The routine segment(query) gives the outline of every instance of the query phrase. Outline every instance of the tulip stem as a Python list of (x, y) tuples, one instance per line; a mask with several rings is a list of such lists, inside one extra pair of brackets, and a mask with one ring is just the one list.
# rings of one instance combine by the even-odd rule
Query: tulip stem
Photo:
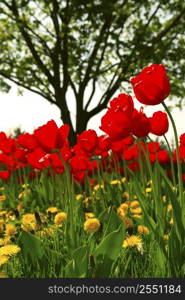
[(163, 136), (166, 142), (168, 149), (170, 157), (171, 168), (173, 181), (173, 184), (176, 185), (175, 170), (174, 171), (173, 156), (172, 151), (170, 145), (166, 136), (164, 134)]
[(166, 111), (169, 117), (173, 128), (175, 140), (176, 149), (177, 161), (178, 176), (178, 180), (179, 186), (178, 184), (179, 192), (180, 204), (182, 204), (183, 198), (183, 189), (182, 172), (180, 159), (180, 155), (178, 141), (178, 136), (177, 131), (174, 120), (170, 111), (164, 102), (162, 102), (162, 104)]

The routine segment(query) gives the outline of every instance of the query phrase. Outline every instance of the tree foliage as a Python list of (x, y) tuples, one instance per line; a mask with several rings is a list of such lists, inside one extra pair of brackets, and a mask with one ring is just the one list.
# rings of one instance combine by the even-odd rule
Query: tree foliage
[[(76, 133), (82, 132), (86, 127), (89, 120), (106, 107), (111, 97), (120, 89), (126, 91), (128, 80), (147, 64), (152, 63), (163, 63), (167, 69), (172, 83), (172, 95), (176, 95), (180, 101), (185, 93), (184, 77), (185, 71), (184, 54), (185, 40), (184, 36), (185, 20), (185, 6), (184, 1), (178, 0), (93, 0), (0, 0), (0, 41), (1, 45), (0, 58), (0, 88), (4, 91), (8, 91), (7, 79), (21, 86), (42, 96), (52, 103), (57, 105), (61, 111), (61, 117), (64, 123), (68, 123), (71, 127), (70, 139), (74, 140)], [(67, 96), (70, 88), (73, 92), (76, 102), (76, 126), (73, 128), (68, 104), (72, 100)], [(94, 108), (92, 104), (98, 83), (104, 87), (102, 95)], [(91, 90), (87, 98), (87, 91)]]

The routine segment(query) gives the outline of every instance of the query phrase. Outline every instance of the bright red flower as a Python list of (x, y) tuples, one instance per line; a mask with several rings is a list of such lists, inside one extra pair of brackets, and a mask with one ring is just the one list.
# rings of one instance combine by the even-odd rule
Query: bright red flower
[(110, 139), (113, 141), (120, 140), (124, 138), (129, 136), (130, 133), (131, 121), (128, 116), (124, 113), (119, 111), (115, 112), (110, 110), (108, 110), (101, 120), (101, 124), (100, 129), (109, 135)]
[(124, 112), (127, 116), (131, 117), (132, 114), (134, 109), (134, 105), (133, 100), (131, 96), (126, 94), (119, 94), (118, 97), (112, 99), (110, 103), (110, 110), (115, 111), (113, 112), (121, 111), (119, 112)]
[(157, 111), (159, 112), (155, 112), (151, 118), (149, 118), (150, 124), (150, 132), (158, 136), (162, 136), (163, 135), (168, 131), (169, 125), (167, 114), (165, 112)]
[(145, 114), (143, 113), (142, 108), (139, 113), (135, 108), (132, 117), (131, 133), (137, 137), (139, 138), (147, 136), (150, 131), (150, 124), (149, 120)]
[(64, 171), (64, 167), (62, 162), (58, 154), (57, 153), (54, 153), (50, 154), (48, 158), (51, 164), (52, 168), (57, 169), (55, 170), (60, 170), (61, 172), (59, 173), (63, 173)]
[(36, 148), (33, 152), (28, 154), (27, 157), (28, 162), (32, 167), (37, 169), (40, 170), (41, 170), (47, 167), (48, 165), (49, 167), (49, 161), (47, 153), (40, 148)]
[(170, 91), (170, 86), (169, 79), (166, 73), (166, 71), (163, 65), (153, 64), (149, 66), (144, 68), (139, 75), (131, 79), (131, 83), (137, 100), (143, 104), (150, 105), (155, 105), (159, 104), (169, 95)]
[(13, 156), (14, 156), (16, 162), (18, 161), (23, 163), (26, 164), (27, 162), (26, 151), (25, 153), (24, 149), (20, 148), (17, 148), (16, 151), (15, 151)]
[(0, 144), (6, 140), (7, 138), (6, 134), (4, 132), (0, 132)]
[(1, 163), (5, 164), (8, 170), (11, 170), (15, 168), (16, 166), (16, 162), (13, 156), (12, 155), (8, 155), (4, 153), (0, 153), (0, 163)]
[(182, 179), (185, 184), (185, 174), (182, 174)]
[(30, 152), (34, 150), (34, 149), (38, 147), (38, 145), (36, 141), (36, 139), (33, 134), (25, 133), (21, 134), (20, 134), (17, 139), (18, 144), (29, 151)]
[(157, 158), (160, 164), (165, 164), (170, 162), (170, 158), (168, 152), (164, 150), (160, 150), (157, 154)]
[(111, 147), (112, 151), (116, 153), (120, 153), (120, 154), (125, 150), (134, 143), (134, 139), (130, 136), (128, 137), (123, 139), (119, 141), (112, 142)]
[(128, 166), (129, 169), (134, 172), (138, 171), (140, 169), (139, 162), (136, 161), (136, 162), (129, 163)]
[(182, 135), (181, 133), (180, 140), (180, 144), (184, 146), (185, 146), (185, 133), (183, 133)]
[(1, 171), (0, 172), (0, 178), (6, 181), (7, 180), (8, 180), (11, 174), (11, 172), (9, 171), (3, 170)]
[(88, 158), (84, 156), (77, 155), (73, 157), (72, 158), (70, 162), (70, 165), (73, 172), (89, 171), (88, 170), (90, 166), (90, 163)]
[(61, 155), (65, 162), (68, 162), (72, 156), (72, 152), (71, 147), (70, 149), (67, 145), (63, 147), (60, 151)]
[(55, 149), (59, 149), (63, 147), (66, 144), (68, 135), (69, 133), (69, 127), (67, 124), (63, 125), (59, 128), (58, 127), (53, 119), (52, 121), (48, 121), (45, 125), (40, 126), (39, 128), (34, 131), (34, 135), (37, 141), (37, 142), (42, 149), (48, 153), (50, 153)]
[(157, 158), (157, 154), (155, 153), (150, 153), (149, 156), (150, 161), (153, 165), (155, 163)]
[(151, 142), (147, 144), (147, 147), (150, 153), (154, 153), (154, 154), (160, 150), (160, 144), (157, 142)]
[(128, 161), (133, 160), (138, 158), (138, 151), (135, 146), (131, 146), (130, 148), (126, 149), (123, 153), (123, 159)]
[(98, 145), (98, 139), (97, 135), (95, 131), (91, 129), (84, 131), (80, 134), (79, 134), (77, 138), (77, 142), (80, 146), (85, 152), (89, 152), (93, 153), (97, 147)]
[(1, 150), (6, 154), (12, 154), (16, 149), (16, 142), (13, 138), (9, 137), (10, 138), (3, 139), (3, 140), (0, 145), (0, 150)]
[(102, 135), (98, 137), (98, 148), (102, 151), (109, 151), (111, 146), (111, 141), (108, 135)]
[[(180, 161), (183, 163), (185, 160), (185, 146), (181, 145), (179, 147)], [(173, 156), (173, 160), (176, 164), (177, 162), (177, 155), (176, 150), (174, 150)]]

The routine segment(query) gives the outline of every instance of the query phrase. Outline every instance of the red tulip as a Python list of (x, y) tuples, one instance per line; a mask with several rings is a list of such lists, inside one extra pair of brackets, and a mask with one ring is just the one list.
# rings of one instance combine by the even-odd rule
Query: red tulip
[(109, 135), (110, 139), (113, 141), (120, 140), (124, 138), (129, 136), (130, 133), (131, 121), (128, 116), (124, 113), (120, 111), (114, 112), (115, 111), (108, 110), (101, 120), (101, 124), (100, 129)]
[(141, 108), (140, 112), (139, 112), (135, 109), (134, 108), (134, 112), (132, 116), (132, 123), (131, 130), (132, 134), (139, 138), (147, 136), (150, 131), (150, 124), (149, 120), (143, 112)]
[(111, 146), (111, 141), (108, 135), (102, 135), (98, 137), (98, 148), (102, 151), (109, 151)]
[(150, 132), (158, 136), (162, 136), (163, 135), (168, 131), (169, 125), (167, 114), (165, 112), (157, 111), (159, 112), (155, 112), (151, 118), (149, 118), (150, 124)]
[(164, 164), (171, 162), (170, 161), (169, 155), (167, 151), (163, 150), (160, 150), (157, 154), (157, 158), (159, 162), (159, 163)]
[(33, 152), (28, 154), (27, 158), (28, 162), (32, 167), (37, 169), (40, 170), (44, 169), (45, 167), (49, 166), (49, 162), (47, 154), (40, 148), (36, 148)]
[(131, 117), (131, 116), (133, 112), (134, 107), (133, 100), (131, 96), (126, 94), (119, 94), (118, 97), (112, 99), (110, 103), (110, 110), (111, 110), (115, 112), (120, 111), (120, 112), (124, 112), (127, 116)]
[(140, 74), (130, 80), (137, 100), (143, 104), (150, 105), (155, 105), (159, 104), (169, 95), (170, 91), (170, 85), (168, 75), (167, 77), (166, 71), (163, 65), (161, 65), (153, 64), (149, 66), (144, 68)]
[(180, 137), (180, 144), (184, 146), (185, 146), (185, 133), (183, 133)]
[(93, 130), (89, 129), (89, 130), (84, 131), (80, 134), (79, 134), (77, 138), (77, 142), (83, 151), (84, 150), (86, 152), (94, 152), (96, 148), (98, 145), (98, 138), (96, 132)]
[(40, 126), (39, 128), (34, 131), (34, 137), (36, 138), (37, 142), (42, 149), (48, 153), (50, 153), (55, 149), (59, 149), (63, 147), (66, 144), (68, 135), (69, 133), (69, 126), (66, 124), (58, 128), (54, 120), (50, 120), (52, 121), (48, 121), (45, 125)]
[(149, 152), (154, 154), (160, 150), (160, 144), (157, 142), (151, 142), (147, 144), (147, 149), (148, 147)]
[(18, 144), (29, 151), (29, 152), (34, 150), (34, 149), (38, 147), (38, 145), (35, 138), (33, 134), (25, 133), (21, 134), (20, 134), (17, 139)]
[(8, 180), (11, 174), (10, 171), (9, 171), (4, 170), (0, 171), (0, 178), (4, 180), (4, 181)]

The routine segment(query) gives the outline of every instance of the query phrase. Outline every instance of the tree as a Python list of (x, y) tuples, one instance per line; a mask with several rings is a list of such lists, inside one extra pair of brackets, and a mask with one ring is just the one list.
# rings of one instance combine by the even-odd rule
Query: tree
[[(0, 60), (0, 88), (4, 91), (8, 89), (7, 78), (18, 85), (42, 96), (50, 102), (57, 105), (61, 112), (61, 118), (63, 122), (69, 124), (71, 128), (70, 135), (70, 141), (74, 143), (76, 134), (85, 130), (89, 120), (104, 109), (113, 95), (121, 88), (125, 91), (129, 78), (137, 73), (141, 68), (150, 63), (164, 63), (169, 73), (172, 84), (172, 95), (176, 95), (179, 99), (183, 97), (185, 90), (185, 86), (183, 82), (185, 72), (184, 55), (185, 40), (184, 36), (185, 20), (185, 8), (184, 1), (174, 0), (115, 0), (109, 1), (103, 0), (0, 0), (0, 39), (1, 43)], [(69, 89), (73, 91), (76, 102), (76, 126), (73, 128), (68, 105), (70, 101), (68, 94)], [(101, 98), (96, 106), (91, 108), (97, 85), (101, 83), (104, 88)], [(86, 90), (92, 90), (86, 99)]]

